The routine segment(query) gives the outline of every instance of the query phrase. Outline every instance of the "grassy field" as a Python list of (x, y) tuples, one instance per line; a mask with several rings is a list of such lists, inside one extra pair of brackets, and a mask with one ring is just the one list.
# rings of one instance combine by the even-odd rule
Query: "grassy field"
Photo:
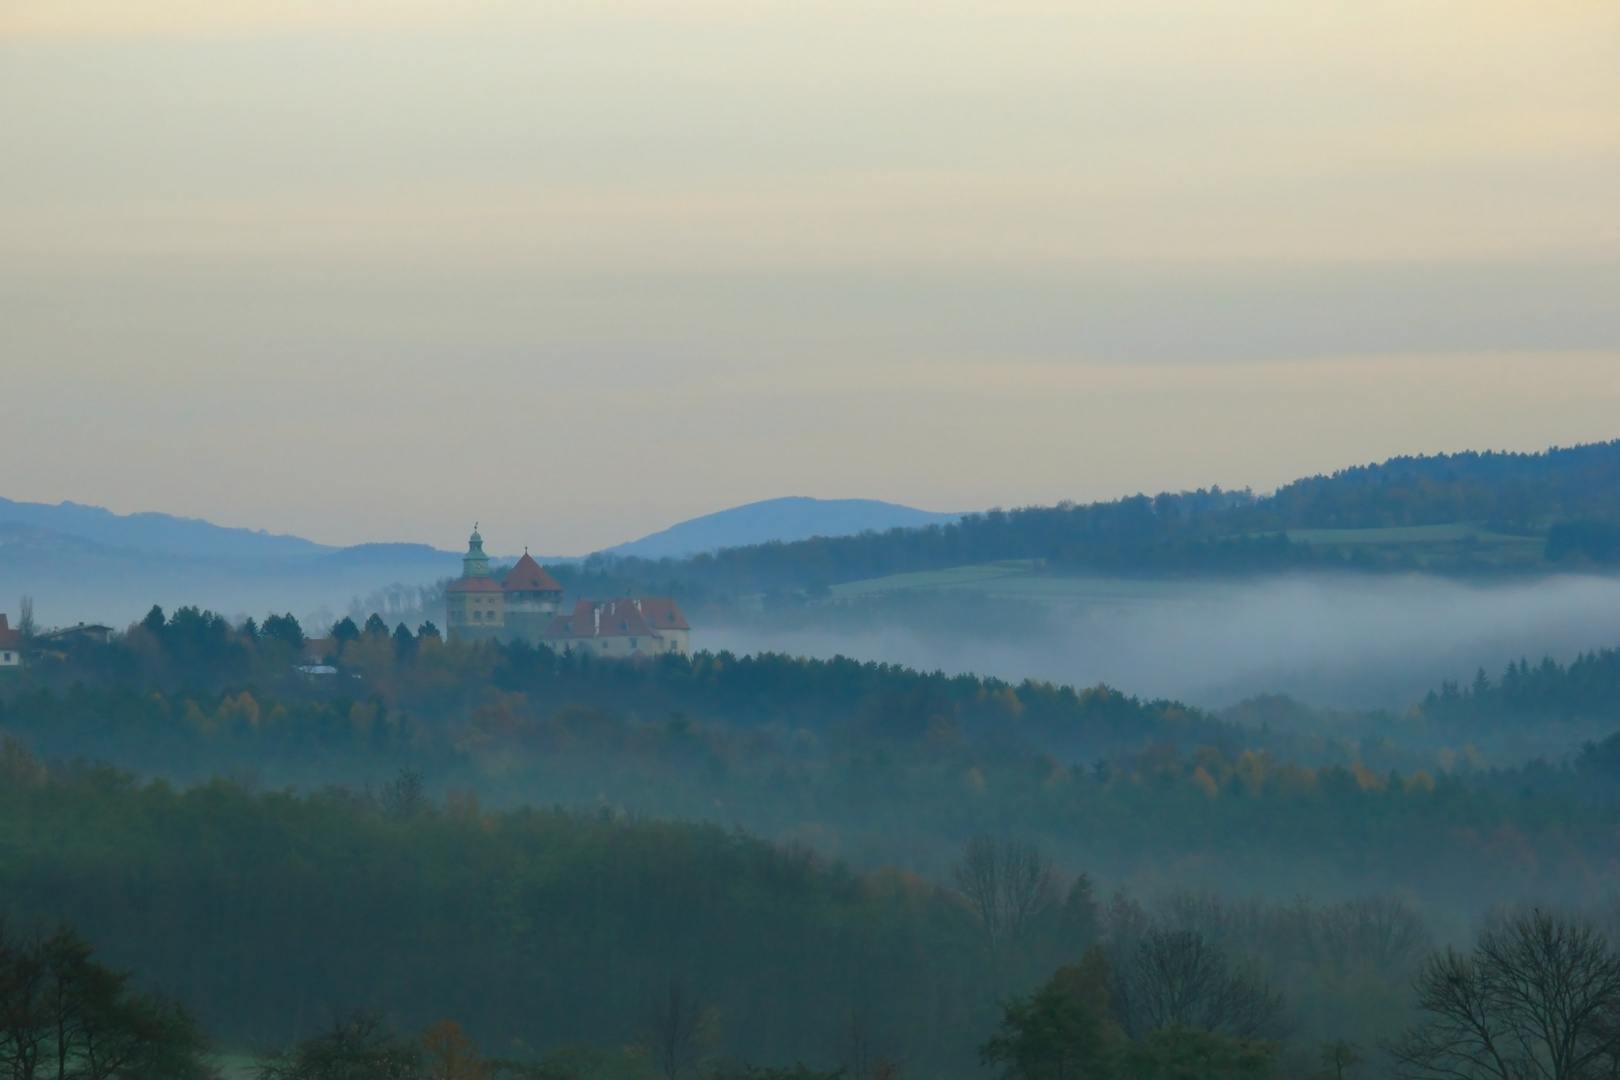
[(1540, 549), (1545, 542), (1541, 537), (1493, 532), (1481, 522), (1463, 522), (1437, 525), (1359, 529), (1290, 529), (1286, 534), (1291, 540), (1316, 545), (1394, 545), (1469, 542), (1494, 545), (1513, 545)]
[(1295, 543), (1306, 543), (1319, 550), (1342, 555), (1361, 555), (1378, 561), (1420, 569), (1534, 569), (1544, 565), (1543, 557), (1544, 537), (1498, 533), (1475, 521), (1439, 525), (1365, 529), (1320, 529), (1290, 530), (1286, 535)]
[(1039, 564), (1033, 561), (1023, 560), (959, 567), (941, 570), (899, 574), (847, 583), (832, 588), (833, 599), (849, 599), (875, 593), (938, 589), (962, 589), (991, 592), (997, 584), (1030, 577), (1039, 572)]
[(833, 600), (846, 600), (886, 593), (948, 590), (974, 592), (999, 598), (1090, 603), (1165, 601), (1230, 590), (1234, 585), (1221, 581), (1174, 579), (1131, 579), (1112, 577), (1064, 575), (1050, 571), (1037, 561), (1018, 561), (959, 567), (936, 571), (901, 574), (848, 583), (833, 588)]
[[(1005, 598), (1083, 603), (1134, 602), (1181, 599), (1228, 590), (1234, 585), (1220, 579), (1132, 579), (1065, 574), (1048, 569), (1041, 560), (1018, 560), (893, 575), (841, 584), (832, 589), (833, 600), (847, 600), (879, 594), (922, 591), (958, 590)], [(1454, 523), (1441, 525), (1364, 529), (1326, 529), (1292, 530), (1286, 534), (1293, 542), (1306, 543), (1321, 552), (1347, 559), (1354, 557), (1395, 570), (1532, 570), (1544, 568), (1542, 537), (1493, 533), (1482, 523)]]

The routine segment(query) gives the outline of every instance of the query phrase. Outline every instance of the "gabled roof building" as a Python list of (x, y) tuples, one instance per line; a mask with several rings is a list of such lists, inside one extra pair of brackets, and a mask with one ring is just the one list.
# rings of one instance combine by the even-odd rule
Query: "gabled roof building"
[(669, 596), (653, 598), (622, 598), (604, 601), (579, 600), (575, 605), (572, 614), (557, 616), (540, 641), (559, 652), (568, 651), (606, 657), (623, 657), (669, 653), (689, 654), (690, 627)]
[(13, 668), (20, 667), (24, 642), (22, 631), (10, 628), (5, 614), (0, 613), (0, 668)]

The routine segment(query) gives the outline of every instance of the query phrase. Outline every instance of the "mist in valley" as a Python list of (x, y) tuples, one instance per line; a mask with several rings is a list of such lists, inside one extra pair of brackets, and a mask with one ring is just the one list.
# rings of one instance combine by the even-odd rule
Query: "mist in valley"
[(1152, 583), (1154, 594), (1082, 602), (1038, 600), (959, 591), (897, 593), (783, 612), (714, 614), (715, 622), (696, 626), (693, 647), (738, 652), (776, 651), (815, 657), (845, 656), (935, 670), (1086, 686), (1104, 683), (1139, 697), (1172, 698), (1216, 709), (1256, 695), (1280, 692), (1319, 708), (1403, 710), (1445, 680), (1468, 682), (1482, 665), (1494, 676), (1509, 660), (1550, 656), (1564, 663), (1583, 652), (1620, 643), (1620, 578), (1578, 575), (1480, 583), (1415, 574), (1406, 576), (1306, 575), (1256, 579)]

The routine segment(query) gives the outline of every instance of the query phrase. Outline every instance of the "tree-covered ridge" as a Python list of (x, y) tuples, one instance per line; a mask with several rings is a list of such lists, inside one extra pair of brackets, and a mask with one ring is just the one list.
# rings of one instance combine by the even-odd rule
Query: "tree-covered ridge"
[(1165, 741), (1227, 744), (1230, 726), (1204, 712), (1174, 701), (1142, 701), (1105, 686), (1082, 688), (913, 670), (893, 664), (766, 654), (665, 655), (643, 663), (619, 663), (517, 643), (448, 643), (430, 629), (418, 634), (373, 617), (363, 630), (343, 619), (324, 657), (340, 669), (334, 678), (301, 674), (303, 631), (289, 615), (234, 627), (214, 613), (184, 607), (166, 618), (159, 609), (108, 644), (82, 642), (42, 659), (0, 696), (0, 723), (48, 737), (55, 713), (106, 717), (99, 730), (87, 720), (82, 734), (107, 740), (96, 752), (122, 761), (133, 745), (157, 738), (171, 713), (204, 734), (245, 728), (292, 741), (355, 739), (429, 754), (449, 751), (465, 729), (533, 724), (568, 709), (575, 718), (598, 714), (783, 736), (802, 730), (873, 745), (948, 744), (994, 737), (1058, 747), (1093, 756), (1133, 751)]
[[(1366, 880), (1362, 897), (1333, 903), (1238, 901), (1187, 889), (1099, 902), (1087, 877), (1064, 873), (1033, 843), (975, 834), (933, 881), (891, 869), (862, 874), (797, 848), (711, 825), (526, 808), (493, 813), (468, 791), (429, 798), (403, 773), (379, 798), (340, 787), (302, 796), (218, 780), (183, 790), (93, 766), (44, 767), (13, 741), (0, 750), (0, 886), (17, 921), (73, 922), (118, 965), (130, 965), (195, 1007), (207, 1030), (225, 1046), (301, 1045), (260, 1059), (285, 1079), (374, 1074), (297, 1071), (329, 1058), (389, 1057), (407, 1078), (438, 1060), (477, 1061), (474, 1039), (503, 1062), (485, 1076), (544, 1076), (551, 1080), (670, 1080), (773, 1075), (745, 1062), (806, 1062), (825, 1075), (968, 1076), (976, 1053), (1017, 1075), (1054, 1053), (1086, 1052), (1099, 1074), (1147, 1080), (1169, 1029), (1204, 1030), (1220, 1039), (1267, 1040), (1261, 1077), (1304, 1074), (1320, 1046), (1374, 1045), (1408, 1021), (1410, 976), (1427, 960), (1432, 931), (1418, 912)], [(1352, 814), (1399, 829), (1398, 799), (1445, 797), (1439, 787), (1375, 777), (1285, 777), (1254, 761), (1235, 764), (1233, 798), (1253, 804), (1280, 797), (1295, 819), (1315, 794), (1358, 799)], [(700, 1040), (666, 1048), (678, 1068), (659, 1066), (659, 1030), (677, 1005), (703, 1020)], [(320, 1031), (361, 1006), (408, 1030), (429, 1029), (420, 1046), (388, 1037), (357, 1019)], [(1225, 771), (1206, 756), (1188, 785), (1149, 780), (1147, 787), (1180, 787), (1210, 807), (1207, 784)], [(1448, 856), (1446, 870), (1472, 873)]]
[[(1620, 699), (1612, 650), (1444, 689), (1405, 715), (1362, 717), (1356, 738), (1272, 728), (1282, 704), (1260, 701), (1236, 723), (1174, 702), (1137, 700), (1115, 690), (1006, 682), (852, 661), (710, 654), (635, 662), (590, 660), (521, 645), (447, 643), (429, 629), (351, 622), (318, 647), (337, 673), (307, 674), (304, 630), (289, 615), (236, 625), (206, 610), (151, 616), (109, 643), (69, 643), (0, 687), (0, 892), (19, 920), (75, 923), (119, 965), (137, 967), (196, 1008), (209, 1031), (236, 1046), (306, 1041), (279, 1059), (289, 1080), (323, 1054), (400, 1054), (399, 1067), (427, 1067), (401, 1042), (306, 1042), (337, 1011), (372, 1007), (406, 1032), (456, 1018), (512, 1078), (657, 1080), (645, 1057), (625, 1056), (658, 1001), (697, 1000), (716, 1017), (703, 1077), (823, 1079), (844, 1060), (833, 1036), (860, 1029), (909, 1075), (967, 1075), (977, 1055), (1013, 1073), (1039, 1060), (1053, 1032), (1073, 1034), (1119, 1080), (1155, 1077), (1214, 1055), (1265, 1080), (1308, 1072), (1317, 1044), (1392, 1036), (1405, 1016), (1407, 979), (1428, 937), (1407, 907), (1368, 895), (1400, 893), (1454, 924), (1499, 899), (1599, 902), (1620, 883), (1611, 854), (1620, 811), (1606, 772), (1620, 737), (1592, 744), (1570, 767), (1537, 763), (1506, 771), (1413, 767), (1397, 742), (1441, 727), (1460, 744), (1474, 732), (1604, 716)], [(1097, 904), (1092, 882), (1145, 897), (1174, 882), (1329, 902), (1240, 905), (1186, 892)], [(1184, 969), (1229, 992), (1199, 1004), (1146, 997), (1154, 977)], [(1106, 968), (1108, 1013), (1092, 1027), (1073, 1005), (1097, 1009)], [(1180, 1023), (1214, 1033), (1176, 1041), (1161, 1033)]]
[[(1149, 985), (1156, 952), (1191, 940), (1247, 987), (1249, 969), (1264, 970), (1269, 1019), (1246, 1035), (1363, 1038), (1391, 1029), (1404, 1001), (1404, 975), (1428, 938), (1420, 920), (1399, 901), (1357, 900), (1327, 905), (1227, 903), (1207, 894), (1171, 893), (1146, 906), (1121, 895), (1101, 907), (1088, 880), (1051, 864), (1036, 845), (979, 834), (953, 854), (954, 868), (931, 881), (891, 868), (862, 875), (797, 848), (708, 824), (640, 820), (624, 813), (521, 809), (493, 813), (468, 791), (428, 799), (407, 772), (378, 797), (337, 787), (304, 797), (218, 780), (183, 790), (98, 767), (40, 765), (13, 741), (0, 754), (0, 888), (17, 920), (72, 921), (118, 965), (130, 965), (194, 1006), (209, 1033), (228, 1045), (264, 1047), (309, 1034), (358, 1004), (413, 1030), (451, 1016), (501, 1058), (551, 1057), (564, 1045), (646, 1046), (650, 1008), (679, 986), (715, 1011), (713, 1051), (754, 1061), (848, 1064), (846, 1034), (860, 1034), (866, 1056), (906, 1063), (908, 1075), (963, 1075), (993, 1024), (998, 1001), (1032, 986), (1105, 940), (1109, 966), (1123, 985)], [(1139, 995), (1110, 1006), (1131, 1038), (1145, 1037), (1163, 1018)], [(1197, 1017), (1218, 1027), (1227, 1021), (1204, 1009)]]
[[(194, 1004), (211, 1033), (236, 1045), (261, 1045), (318, 1027), (334, 1013), (361, 1004), (421, 1027), (447, 1014), (460, 1016), (486, 1045), (546, 1049), (567, 1042), (619, 1047), (631, 1038), (646, 1000), (673, 977), (699, 988), (720, 1006), (735, 1051), (772, 1060), (819, 1057), (848, 1003), (880, 1006), (886, 1029), (936, 1057), (966, 1055), (1001, 985), (970, 912), (945, 891), (899, 872), (863, 877), (810, 855), (716, 826), (531, 810), (489, 813), (465, 792), (436, 802), (399, 793), (378, 802), (341, 788), (302, 798), (218, 781), (181, 791), (162, 783), (141, 784), (108, 768), (48, 774), (12, 747), (0, 793), (0, 886), (18, 919), (69, 920), (108, 950)], [(1019, 940), (1032, 956), (1078, 957), (1095, 937), (1095, 922), (1073, 922), (1059, 896)], [(1081, 882), (1077, 911), (1089, 915), (1090, 898)]]
[(1254, 529), (1362, 528), (1425, 525), (1455, 522), (1491, 522), (1524, 529), (1544, 529), (1550, 521), (1583, 519), (1620, 520), (1620, 444), (1620, 440), (1531, 453), (1483, 452), (1397, 457), (1378, 464), (1343, 469), (1332, 474), (1298, 480), (1233, 515)]
[[(1620, 521), (1620, 440), (1535, 453), (1488, 452), (1399, 458), (1296, 481), (1265, 497), (1219, 489), (1131, 497), (1085, 505), (1070, 504), (970, 514), (955, 523), (874, 534), (739, 547), (677, 561), (594, 556), (581, 566), (550, 567), (568, 587), (646, 583), (700, 597), (719, 591), (806, 590), (889, 575), (1008, 560), (1044, 560), (1052, 568), (1105, 573), (1232, 573), (1314, 567), (1411, 568), (1412, 563), (1325, 550), (1286, 538), (1288, 530), (1385, 528), (1468, 522), (1542, 537), (1556, 523)], [(1613, 556), (1611, 532), (1590, 525), (1561, 534), (1551, 556), (1604, 562)], [(1463, 545), (1439, 568), (1488, 572), (1497, 565)]]
[[(1271, 727), (1264, 707), (1235, 724), (1174, 702), (1143, 702), (1106, 687), (1084, 689), (917, 672), (891, 665), (721, 654), (636, 663), (588, 660), (522, 645), (460, 644), (376, 622), (334, 647), (335, 676), (308, 676), (294, 669), (285, 616), (278, 635), (187, 609), (33, 669), (0, 697), (0, 726), (49, 760), (97, 759), (186, 783), (225, 773), (308, 791), (330, 783), (355, 787), (382, 805), (410, 794), (387, 786), (400, 768), (419, 776), (427, 791), (473, 790), (490, 806), (614, 807), (637, 814), (721, 821), (873, 865), (936, 867), (971, 834), (1008, 830), (1037, 839), (1066, 864), (1123, 880), (1179, 865), (1206, 882), (1271, 880), (1280, 888), (1354, 889), (1356, 882), (1406, 888), (1448, 905), (1532, 886), (1562, 896), (1587, 896), (1612, 884), (1603, 850), (1620, 809), (1590, 768), (1535, 763), (1505, 772), (1479, 769), (1468, 751), (1497, 721), (1420, 709), (1407, 716), (1331, 717), (1307, 731)], [(1588, 661), (1569, 668), (1584, 685)]]

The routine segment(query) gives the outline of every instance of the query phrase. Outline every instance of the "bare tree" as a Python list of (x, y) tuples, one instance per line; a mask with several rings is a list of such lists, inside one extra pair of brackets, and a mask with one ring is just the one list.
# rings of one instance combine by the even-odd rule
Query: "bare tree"
[(1535, 910), (1511, 915), (1482, 930), (1472, 951), (1466, 955), (1450, 947), (1432, 956), (1414, 984), (1425, 1019), (1388, 1047), (1398, 1076), (1413, 1080), (1588, 1080), (1614, 1076), (1620, 1063), (1620, 1033), (1614, 1021), (1620, 1010), (1620, 961), (1601, 932), (1586, 919)]
[(1357, 1045), (1341, 1039), (1321, 1046), (1319, 1053), (1320, 1071), (1313, 1076), (1327, 1080), (1346, 1080), (1350, 1076), (1354, 1076), (1357, 1069), (1366, 1062)]
[(696, 1075), (704, 1058), (712, 1049), (718, 1038), (718, 1012), (702, 1003), (680, 980), (671, 980), (648, 1008), (639, 1045), (646, 1051), (659, 1075), (666, 1080), (683, 1080)]
[(982, 833), (968, 840), (961, 860), (953, 867), (953, 879), (980, 921), (993, 953), (998, 953), (1054, 902), (1053, 869), (1034, 844), (1009, 840), (1003, 841)]
[(1127, 1030), (1134, 1038), (1164, 1027), (1178, 1026), (1215, 1031), (1241, 1038), (1279, 1038), (1287, 1032), (1284, 1000), (1262, 979), (1235, 966), (1225, 952), (1196, 930), (1150, 929), (1140, 936), (1129, 972)]
[(31, 640), (37, 633), (37, 627), (32, 597), (26, 595), (19, 598), (19, 615), (17, 628), (21, 633), (25, 640)]
[(424, 776), (420, 772), (406, 768), (400, 770), (396, 778), (383, 784), (381, 803), (383, 811), (389, 817), (405, 819), (415, 817), (429, 805)]
[(883, 1077), (896, 1075), (903, 1063), (886, 1034), (867, 1009), (856, 1007), (850, 1009), (842, 1018), (836, 1036), (836, 1050), (838, 1059), (848, 1080), (879, 1080)]
[(1152, 921), (1141, 904), (1121, 891), (1116, 891), (1103, 913), (1103, 951), (1110, 973), (1110, 989), (1114, 1010), (1127, 1034), (1133, 1038), (1140, 1038), (1144, 1033), (1134, 1021), (1139, 1014), (1135, 997), (1137, 963), (1140, 943), (1152, 926)]
[(1374, 976), (1389, 978), (1407, 978), (1433, 946), (1429, 931), (1417, 914), (1403, 902), (1391, 897), (1373, 897), (1326, 906), (1316, 914), (1317, 937), (1324, 959), (1343, 970), (1363, 970)]

